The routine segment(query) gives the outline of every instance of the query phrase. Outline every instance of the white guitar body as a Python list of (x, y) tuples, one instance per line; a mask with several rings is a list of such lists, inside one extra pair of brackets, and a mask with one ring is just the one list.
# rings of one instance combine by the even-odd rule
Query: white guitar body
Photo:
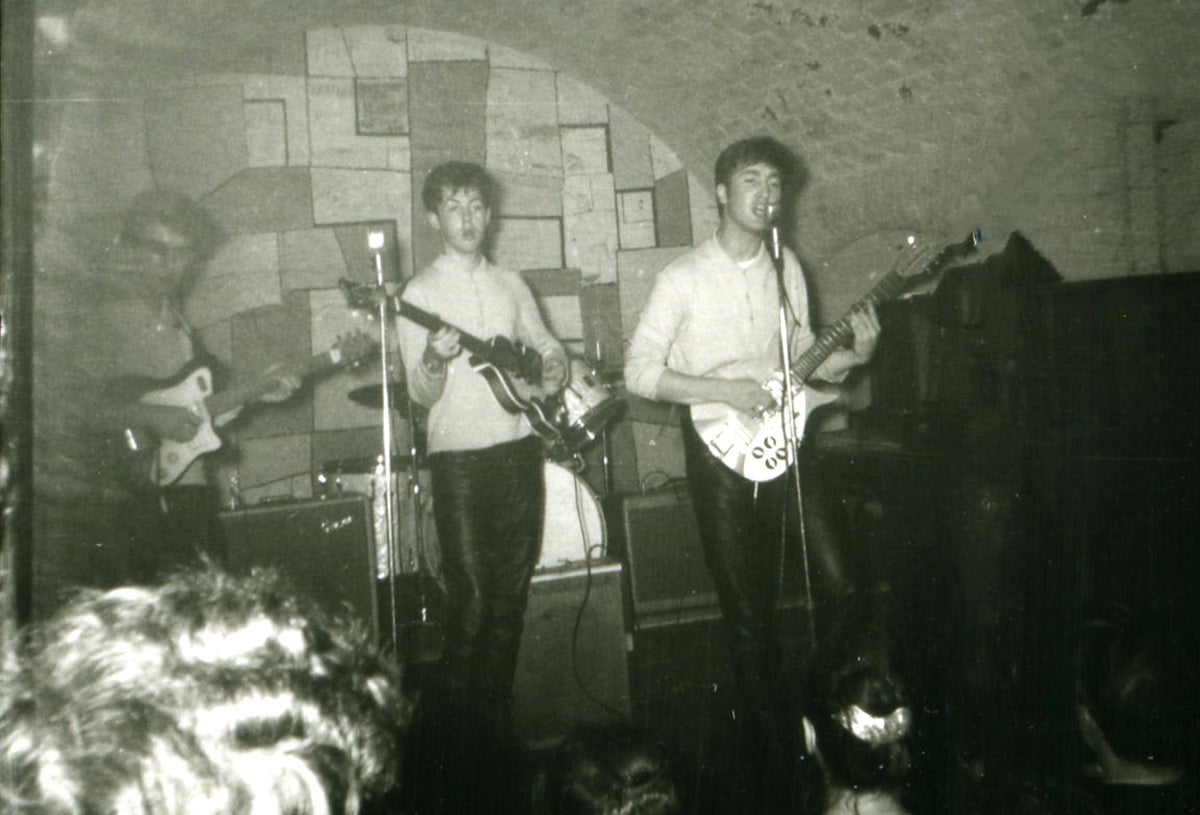
[(205, 401), (213, 394), (212, 374), (207, 367), (198, 367), (173, 386), (144, 394), (139, 401), (145, 404), (186, 408), (201, 420), (201, 424), (192, 439), (183, 442), (167, 439), (161, 440), (153, 463), (152, 480), (157, 486), (164, 486), (174, 483), (200, 455), (219, 449), (222, 445)]
[[(723, 403), (708, 403), (691, 406), (690, 413), (696, 431), (711, 453), (725, 465), (748, 480), (759, 482), (771, 481), (784, 473), (791, 461), (785, 430), (784, 384), (782, 372), (775, 372), (760, 383), (775, 399), (777, 406), (758, 416), (743, 412)], [(793, 425), (797, 441), (802, 440), (808, 415), (818, 407), (837, 398), (837, 391), (806, 388), (799, 381), (793, 381)]]

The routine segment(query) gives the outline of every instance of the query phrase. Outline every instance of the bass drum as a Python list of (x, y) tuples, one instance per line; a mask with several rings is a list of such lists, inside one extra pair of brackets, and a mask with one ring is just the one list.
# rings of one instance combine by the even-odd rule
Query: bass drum
[(562, 465), (547, 461), (544, 465), (545, 503), (541, 553), (537, 568), (542, 570), (605, 556), (607, 544), (606, 527), (599, 499), (583, 479)]

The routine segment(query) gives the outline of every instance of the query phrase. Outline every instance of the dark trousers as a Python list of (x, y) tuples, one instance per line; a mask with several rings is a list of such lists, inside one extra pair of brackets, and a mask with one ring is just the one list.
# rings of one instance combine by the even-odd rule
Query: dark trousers
[[(800, 516), (790, 475), (756, 485), (734, 472), (709, 452), (685, 414), (683, 428), (687, 476), (706, 562), (715, 586), (729, 638), (741, 728), (737, 746), (738, 777), (733, 794), (748, 811), (773, 812), (786, 809), (793, 747), (784, 695), (779, 687), (780, 659), (775, 633), (777, 604), (784, 584), (803, 586), (803, 553), (798, 532)], [(849, 591), (850, 580), (841, 550), (843, 521), (833, 493), (821, 484), (814, 456), (802, 446), (800, 465), (808, 555), (815, 595), (839, 597)], [(793, 573), (790, 580), (784, 580), (785, 571)], [(781, 537), (786, 530), (786, 547)]]
[(445, 635), (449, 692), (477, 706), (489, 716), (503, 721), (510, 711), (516, 663), (531, 578), (540, 553), (544, 499), (543, 473), (540, 442), (531, 437), (479, 450), (436, 453), (430, 456), (434, 510), (447, 592)]
[[(757, 485), (735, 473), (709, 452), (688, 418), (683, 421), (687, 474), (706, 561), (718, 595), (724, 620), (730, 636), (735, 675), (744, 704), (755, 707), (770, 699), (777, 661), (774, 636), (775, 614), (784, 568), (794, 572), (803, 569), (794, 483), (785, 476)], [(816, 458), (802, 445), (800, 464), (808, 556), (816, 596), (839, 597), (850, 591), (854, 583), (843, 549), (847, 537), (840, 507), (816, 470)], [(781, 528), (786, 510), (787, 546), (781, 544)]]

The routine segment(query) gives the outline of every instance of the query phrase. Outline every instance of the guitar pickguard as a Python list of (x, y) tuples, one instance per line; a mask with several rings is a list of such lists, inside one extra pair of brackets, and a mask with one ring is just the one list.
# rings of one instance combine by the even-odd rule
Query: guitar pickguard
[(201, 419), (201, 424), (193, 438), (183, 442), (167, 439), (161, 441), (155, 458), (152, 479), (159, 486), (169, 485), (178, 479), (198, 456), (219, 449), (222, 443), (213, 426), (205, 401), (214, 392), (211, 370), (203, 366), (195, 369), (174, 386), (146, 394), (140, 400), (146, 404), (187, 408)]

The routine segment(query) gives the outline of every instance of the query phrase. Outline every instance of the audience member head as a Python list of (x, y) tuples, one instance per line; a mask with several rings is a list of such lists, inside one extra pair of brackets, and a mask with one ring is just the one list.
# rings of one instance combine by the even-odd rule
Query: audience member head
[(826, 783), (827, 794), (836, 791), (896, 793), (901, 789), (909, 772), (913, 751), (914, 711), (905, 687), (881, 644), (864, 635), (857, 646), (838, 643), (817, 657), (812, 668), (803, 727), (807, 751), (816, 757)]
[(1197, 724), (1195, 696), (1195, 657), (1168, 630), (1137, 623), (1128, 609), (1119, 609), (1086, 623), (1081, 629), (1075, 656), (1076, 713), (1082, 738), (1098, 760), (1086, 768), (1088, 773), (1104, 783), (1149, 785), (1171, 783), (1182, 778), (1188, 737)]
[(447, 196), (459, 191), (478, 192), (489, 212), (494, 209), (496, 192), (495, 184), (484, 168), (471, 162), (449, 161), (436, 166), (426, 177), (422, 190), (422, 202), (428, 212), (437, 213), (440, 205)]
[(262, 572), (242, 579), (205, 569), (176, 575), (161, 585), (84, 593), (30, 633), (16, 660), (0, 680), (0, 799), (7, 811), (41, 815), (177, 815), (351, 815), (363, 801), (385, 794), (396, 783), (400, 734), (407, 721), (398, 668), (370, 647), (365, 632), (352, 622), (328, 619), (306, 601), (291, 595), (273, 572)]
[(537, 815), (678, 815), (682, 810), (682, 804), (665, 756), (638, 736), (625, 730), (602, 728), (578, 732), (562, 744), (555, 753), (553, 765), (534, 785), (534, 808)]

